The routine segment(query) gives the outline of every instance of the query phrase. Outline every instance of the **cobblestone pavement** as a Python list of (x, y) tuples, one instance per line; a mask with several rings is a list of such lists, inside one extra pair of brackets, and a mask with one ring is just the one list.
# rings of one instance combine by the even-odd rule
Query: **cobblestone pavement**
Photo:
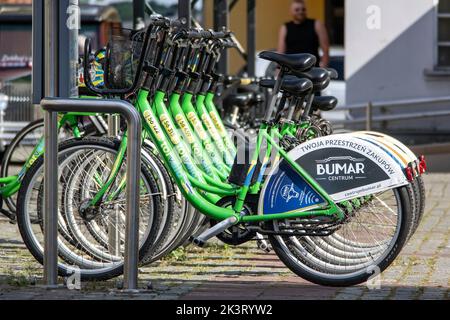
[(93, 283), (84, 283), (81, 291), (64, 289), (49, 290), (34, 284), (41, 281), (42, 267), (35, 262), (22, 243), (15, 225), (10, 224), (5, 220), (0, 220), (0, 299), (183, 299), (243, 299), (247, 300), (268, 299), (442, 299), (449, 299), (450, 249), (450, 174), (431, 174), (426, 176), (427, 196), (426, 214), (418, 230), (391, 267), (382, 274), (380, 290), (370, 290), (364, 285), (346, 288), (331, 288), (314, 285), (294, 275), (281, 263), (273, 253), (267, 254), (258, 251), (255, 244), (249, 244), (243, 247), (235, 248), (214, 244), (208, 249), (189, 248), (185, 250), (177, 250), (167, 259), (149, 267), (140, 269), (140, 287), (150, 286), (150, 290), (131, 295), (118, 292), (116, 288), (117, 280)]

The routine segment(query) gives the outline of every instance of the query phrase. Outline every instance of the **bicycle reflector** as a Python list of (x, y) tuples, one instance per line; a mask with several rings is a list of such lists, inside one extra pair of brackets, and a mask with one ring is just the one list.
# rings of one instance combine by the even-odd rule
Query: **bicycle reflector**
[(407, 179), (409, 180), (407, 181), (411, 181), (410, 182), (414, 180), (414, 175), (413, 170), (411, 166), (407, 166), (405, 170)]
[(425, 157), (426, 156), (422, 155), (419, 158), (419, 170), (420, 174), (422, 174), (426, 172), (427, 168), (426, 159), (425, 161)]

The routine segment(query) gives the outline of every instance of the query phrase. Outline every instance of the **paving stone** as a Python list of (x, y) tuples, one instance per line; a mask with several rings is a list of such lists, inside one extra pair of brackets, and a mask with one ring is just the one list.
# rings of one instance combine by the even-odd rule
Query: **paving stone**
[(361, 297), (362, 300), (383, 300), (388, 298), (392, 293), (394, 289), (390, 287), (383, 287), (379, 289), (370, 290), (366, 290), (364, 294)]
[(438, 288), (425, 288), (424, 292), (420, 295), (420, 299), (425, 300), (441, 300), (445, 298), (446, 292), (447, 291), (446, 289)]
[(392, 298), (394, 300), (410, 300), (414, 299), (419, 292), (420, 289), (419, 288), (409, 287), (398, 287), (395, 292), (395, 293)]
[(334, 297), (334, 300), (359, 300), (361, 296), (360, 295), (344, 294), (339, 294)]

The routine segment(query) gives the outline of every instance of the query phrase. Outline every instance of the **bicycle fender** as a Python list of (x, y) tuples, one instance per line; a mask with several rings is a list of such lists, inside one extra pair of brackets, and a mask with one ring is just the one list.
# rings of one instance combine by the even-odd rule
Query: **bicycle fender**
[(393, 152), (401, 154), (401, 156), (407, 164), (407, 166), (412, 168), (416, 176), (425, 173), (418, 169), (421, 164), (420, 158), (404, 144), (398, 140), (385, 134), (371, 131), (361, 131), (354, 134), (360, 134), (364, 135), (369, 138), (377, 141), (385, 146), (389, 149), (393, 150)]
[[(406, 153), (395, 152), (387, 147), (393, 144), (381, 135), (376, 139), (361, 133), (349, 133), (347, 134), (338, 134), (311, 140), (300, 145), (288, 153), (288, 157), (298, 164), (323, 188), (333, 201), (339, 202), (380, 192), (409, 184), (405, 171), (412, 156)], [(322, 206), (326, 201), (319, 194), (285, 159), (281, 159), (272, 168), (263, 186), (260, 199), (260, 211), (264, 214), (275, 214), (296, 212)]]
[(402, 143), (396, 139), (387, 135), (381, 133), (369, 131), (362, 131), (358, 132), (353, 133), (359, 136), (364, 139), (368, 139), (374, 141), (378, 143), (390, 153), (395, 154), (403, 163), (408, 169), (409, 173), (408, 173), (410, 181), (426, 172), (426, 163), (425, 159), (423, 155), (418, 158), (409, 148)]

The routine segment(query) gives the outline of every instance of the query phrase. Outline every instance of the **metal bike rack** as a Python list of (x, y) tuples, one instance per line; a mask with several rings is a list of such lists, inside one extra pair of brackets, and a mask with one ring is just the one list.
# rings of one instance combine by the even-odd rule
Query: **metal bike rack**
[(124, 270), (124, 290), (133, 290), (137, 289), (139, 250), (139, 187), (141, 160), (141, 121), (139, 113), (132, 105), (127, 102), (119, 100), (67, 99), (53, 98), (44, 98), (41, 102), (41, 107), (45, 111), (44, 122), (45, 147), (44, 162), (44, 209), (44, 276), (45, 284), (49, 287), (55, 287), (57, 283), (58, 270), (57, 265), (58, 256), (57, 249), (58, 205), (58, 178), (57, 145), (58, 141), (57, 122), (57, 112), (88, 112), (110, 114), (121, 114), (126, 119), (128, 131), (127, 159), (126, 234)]

